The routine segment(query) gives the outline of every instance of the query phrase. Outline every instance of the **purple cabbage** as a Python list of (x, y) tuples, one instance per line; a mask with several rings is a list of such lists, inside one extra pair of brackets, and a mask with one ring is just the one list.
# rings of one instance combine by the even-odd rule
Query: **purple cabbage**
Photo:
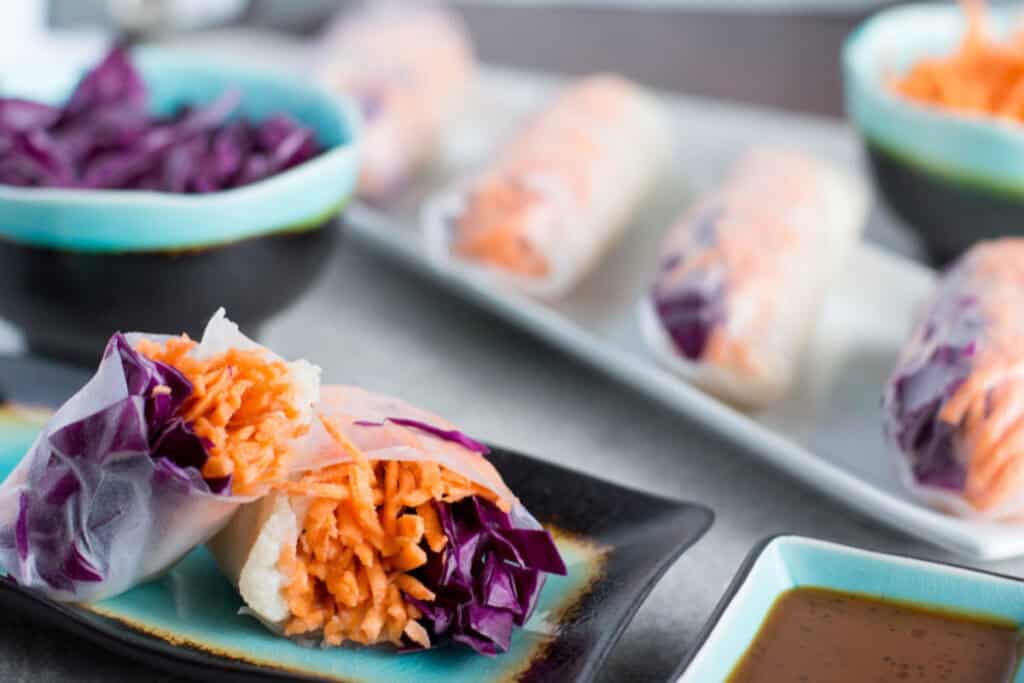
[(689, 272), (682, 282), (670, 285), (666, 282), (683, 261), (691, 257), (690, 251), (700, 252), (715, 245), (718, 238), (718, 223), (725, 211), (720, 207), (713, 205), (697, 217), (689, 229), (690, 246), (685, 253), (673, 253), (663, 259), (658, 270), (658, 277), (651, 291), (651, 298), (656, 315), (678, 351), (691, 360), (696, 361), (702, 357), (714, 327), (721, 324), (726, 317), (725, 284), (709, 273), (698, 271)]
[(276, 114), (255, 125), (237, 117), (241, 94), (231, 89), (209, 104), (182, 107), (175, 115), (166, 118), (152, 117), (147, 110), (147, 89), (124, 47), (116, 47), (80, 81), (62, 108), (15, 98), (0, 98), (0, 184), (30, 187), (53, 187), (150, 190), (177, 193), (205, 193), (235, 188), (267, 178), (309, 160), (321, 152), (313, 132), (286, 114)]
[[(384, 419), (395, 424), (420, 430), (444, 440), (456, 443), (471, 451), (483, 454), (489, 453), (489, 448), (485, 445), (456, 429), (448, 430), (414, 419), (395, 417), (389, 417)], [(360, 420), (353, 423), (360, 426), (377, 427), (381, 426), (385, 423), (368, 420)]]
[(16, 517), (9, 528), (0, 528), (0, 558), (10, 576), (38, 578), (51, 590), (75, 592), (75, 583), (104, 581), (109, 560), (113, 552), (129, 553), (133, 550), (113, 548), (117, 540), (106, 529), (131, 527), (121, 516), (139, 512), (137, 497), (144, 495), (131, 481), (136, 481), (139, 459), (155, 461), (150, 486), (170, 485), (182, 489), (227, 494), (231, 482), (225, 479), (204, 480), (201, 471), (208, 457), (208, 446), (177, 413), (193, 392), (192, 385), (176, 368), (149, 359), (133, 349), (123, 335), (115, 334), (106, 346), (103, 363), (119, 363), (128, 396), (44, 436), (26, 457), (29, 465), (26, 484), (19, 496)]
[(966, 465), (958, 456), (956, 434), (958, 426), (939, 419), (942, 408), (969, 375), (982, 332), (982, 320), (977, 300), (970, 296), (944, 296), (941, 291), (929, 313), (919, 324), (908, 347), (910, 352), (894, 371), (888, 384), (884, 400), (887, 436), (909, 460), (914, 478), (919, 484), (961, 492), (966, 486)]
[(131, 63), (129, 54), (123, 46), (114, 46), (101, 61), (80, 80), (63, 108), (62, 118), (65, 122), (88, 114), (105, 106), (114, 106), (127, 111), (140, 111), (145, 109), (147, 95), (145, 85), (140, 76)]
[(437, 508), (448, 543), (440, 554), (431, 553), (427, 565), (416, 575), (437, 596), (434, 602), (413, 601), (421, 610), (433, 642), (453, 641), (467, 645), (480, 654), (495, 655), (508, 650), (514, 628), (523, 626), (535, 608), (547, 573), (564, 575), (568, 572), (550, 533), (545, 530), (519, 527), (509, 515), (490, 502), (479, 497), (472, 497), (453, 504), (438, 504)]
[(656, 285), (652, 291), (652, 299), (655, 311), (663, 327), (679, 351), (688, 358), (695, 361), (702, 357), (714, 328), (725, 320), (725, 308), (724, 285), (715, 285), (699, 274), (695, 274), (681, 285), (667, 290)]
[(18, 133), (32, 130), (48, 128), (57, 122), (61, 114), (60, 109), (44, 104), (16, 98), (0, 99), (0, 129), (13, 133)]

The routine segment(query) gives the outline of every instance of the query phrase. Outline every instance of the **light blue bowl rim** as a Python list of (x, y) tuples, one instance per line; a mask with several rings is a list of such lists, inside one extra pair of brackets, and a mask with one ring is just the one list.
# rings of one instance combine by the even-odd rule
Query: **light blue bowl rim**
[(800, 543), (809, 543), (826, 546), (837, 552), (854, 552), (876, 556), (882, 561), (893, 559), (950, 570), (969, 573), (1020, 584), (1024, 591), (1024, 579), (1001, 573), (943, 561), (925, 559), (907, 554), (881, 551), (877, 549), (842, 543), (831, 540), (789, 533), (782, 533), (768, 536), (756, 543), (747, 554), (705, 624), (700, 631), (686, 658), (670, 677), (669, 681), (675, 681), (684, 675), (703, 649), (711, 640), (713, 632), (745, 583), (749, 578), (755, 566), (765, 553), (776, 543), (788, 540)]
[[(908, 101), (882, 86), (883, 74), (876, 60), (880, 48), (888, 47), (883, 34), (900, 26), (900, 31), (918, 41), (906, 47), (893, 47), (893, 51), (901, 51), (900, 60), (909, 63), (914, 58), (928, 54), (944, 54), (953, 49), (966, 24), (960, 8), (954, 4), (919, 3), (898, 6), (877, 12), (854, 29), (844, 42), (841, 57), (848, 117), (867, 140), (901, 161), (958, 182), (1005, 194), (1024, 195), (1024, 125), (983, 115), (951, 111), (937, 107)], [(990, 7), (988, 24), (1002, 30), (1011, 25), (1021, 12), (1009, 7)], [(951, 43), (926, 31), (929, 22), (938, 23), (951, 30)]]
[[(254, 69), (238, 62), (200, 58), (175, 49), (144, 47), (133, 49), (132, 56), (142, 70), (200, 70), (217, 73), (218, 77), (256, 82), (291, 91), (315, 104), (317, 109), (330, 114), (332, 124), (344, 132), (344, 141), (330, 145), (315, 158), (261, 181), (233, 189), (205, 194), (179, 194), (140, 190), (94, 190), (51, 188), (24, 188), (0, 184), (0, 239), (30, 246), (92, 252), (182, 251), (216, 246), (270, 234), (302, 231), (320, 226), (343, 209), (352, 196), (358, 171), (362, 122), (359, 109), (350, 98), (334, 94), (313, 83), (302, 81), (282, 73)], [(88, 223), (90, 215), (103, 210), (120, 216), (136, 211), (184, 214), (178, 230), (123, 230), (121, 226), (73, 234), (36, 221), (15, 225), (5, 221), (6, 214), (15, 211), (32, 217), (49, 212), (75, 213)], [(233, 212), (270, 194), (283, 196), (332, 179), (337, 181), (336, 191), (329, 197), (319, 197), (300, 219), (277, 223), (254, 214), (251, 221), (210, 220), (199, 229), (190, 229), (188, 217)], [(38, 77), (73, 83), (85, 65), (74, 62), (59, 69), (38, 69)], [(0, 82), (0, 97), (10, 91)]]

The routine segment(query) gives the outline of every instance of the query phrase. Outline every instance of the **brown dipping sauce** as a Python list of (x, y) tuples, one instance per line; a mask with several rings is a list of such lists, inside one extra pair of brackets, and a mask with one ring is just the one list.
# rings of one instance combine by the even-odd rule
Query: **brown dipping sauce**
[(1020, 633), (1015, 624), (1008, 621), (938, 610), (906, 603), (818, 588), (805, 587), (788, 590), (776, 600), (751, 644), (729, 677), (726, 683), (1010, 683), (1017, 668)]

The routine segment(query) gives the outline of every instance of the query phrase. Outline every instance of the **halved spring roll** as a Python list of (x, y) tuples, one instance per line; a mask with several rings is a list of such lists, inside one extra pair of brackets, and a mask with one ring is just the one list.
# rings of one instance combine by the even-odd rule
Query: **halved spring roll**
[(436, 3), (392, 2), (367, 4), (345, 14), (327, 31), (323, 46), (323, 59), (318, 69), (318, 79), (333, 91), (353, 97), (360, 106), (364, 122), (361, 146), (361, 166), (358, 191), (363, 198), (377, 200), (385, 199), (425, 160), (434, 148), (444, 125), (466, 93), (476, 69), (472, 46), (459, 18)]
[(274, 631), (287, 636), (315, 639), (332, 646), (350, 643), (424, 649), (452, 639), (490, 656), (508, 649), (513, 628), (524, 625), (535, 607), (546, 572), (564, 574), (566, 569), (550, 534), (522, 507), (484, 456), (487, 449), (442, 419), (396, 400), (354, 387), (324, 386), (318, 408), (321, 422), (307, 443), (309, 472), (246, 508), (208, 545), (227, 576), (234, 581), (250, 613)]
[(884, 430), (897, 453), (905, 484), (925, 500), (956, 515), (987, 520), (1024, 520), (1024, 295), (1024, 239), (1010, 238), (977, 244), (946, 272), (912, 331), (886, 387), (884, 397)]
[(319, 392), (319, 370), (303, 361), (287, 363), (242, 335), (221, 311), (211, 319), (199, 344), (184, 337), (114, 334), (94, 377), (53, 415), (28, 453), (0, 487), (0, 563), (9, 577), (54, 599), (74, 601), (96, 600), (115, 595), (167, 569), (184, 554), (216, 533), (243, 503), (266, 491), (270, 483), (287, 478), (295, 445), (307, 434), (313, 418), (312, 405)]
[(535, 115), (522, 132), (505, 147), (491, 167), (430, 201), (424, 210), (424, 226), (433, 255), (442, 259), (458, 259), (527, 292), (552, 298), (568, 292), (597, 262), (624, 229), (630, 215), (659, 174), (672, 143), (659, 106), (643, 89), (617, 76), (601, 75), (584, 78), (565, 89), (548, 108)]
[(828, 164), (802, 154), (781, 149), (756, 148), (745, 155), (718, 189), (706, 195), (673, 226), (661, 249), (654, 283), (640, 304), (640, 320), (644, 338), (659, 361), (708, 392), (742, 407), (761, 407), (783, 396), (795, 380), (798, 364), (829, 282), (860, 235), (867, 207), (867, 194), (860, 184)]

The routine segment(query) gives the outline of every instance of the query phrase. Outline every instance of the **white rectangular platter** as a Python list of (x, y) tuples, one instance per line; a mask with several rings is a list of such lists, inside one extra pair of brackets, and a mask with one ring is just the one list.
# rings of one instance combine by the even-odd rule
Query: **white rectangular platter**
[[(1024, 555), (1024, 535), (1019, 527), (963, 521), (926, 508), (910, 498), (899, 483), (896, 467), (881, 435), (880, 400), (882, 388), (918, 306), (935, 280), (932, 271), (869, 243), (856, 250), (828, 297), (807, 353), (800, 382), (788, 399), (763, 412), (744, 414), (706, 395), (656, 365), (644, 346), (637, 323), (636, 305), (652, 274), (659, 240), (676, 215), (704, 188), (711, 187), (745, 146), (756, 143), (779, 143), (811, 152), (859, 172), (852, 134), (836, 125), (809, 118), (750, 110), (717, 103), (665, 97), (665, 104), (678, 132), (671, 170), (632, 223), (626, 235), (596, 271), (562, 301), (546, 304), (495, 286), (456, 266), (429, 260), (418, 230), (422, 200), (481, 163), (530, 111), (543, 104), (559, 81), (524, 73), (486, 69), (458, 120), (450, 126), (433, 162), (390, 203), (376, 207), (356, 204), (348, 213), (349, 229), (355, 234), (470, 299), (733, 440), (797, 478), (881, 522), (979, 560)], [(873, 223), (870, 234), (887, 242), (899, 241), (891, 227)]]

